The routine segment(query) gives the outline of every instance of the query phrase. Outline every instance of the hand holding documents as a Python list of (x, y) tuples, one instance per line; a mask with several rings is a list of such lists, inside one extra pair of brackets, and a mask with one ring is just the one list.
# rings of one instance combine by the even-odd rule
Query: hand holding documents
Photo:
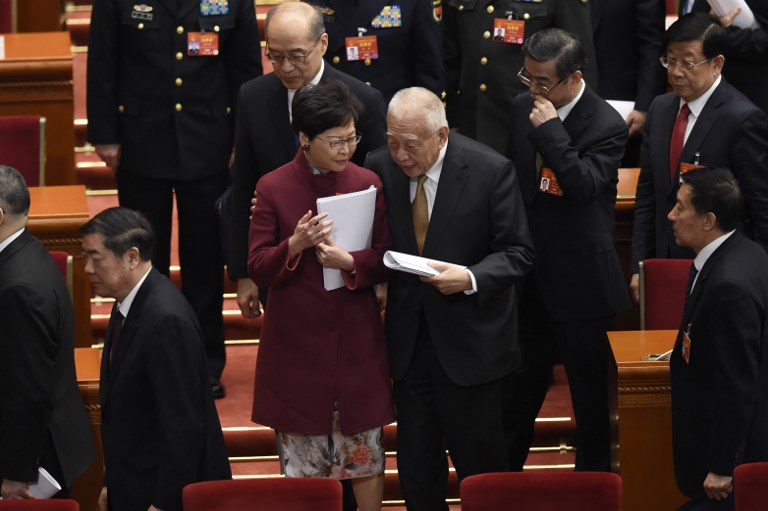
[[(333, 221), (334, 227), (330, 237), (334, 244), (343, 248), (348, 252), (363, 250), (371, 246), (376, 197), (376, 188), (372, 186), (367, 190), (317, 199), (317, 213), (328, 213), (327, 219)], [(341, 270), (330, 268), (323, 268), (324, 288), (328, 291), (334, 290), (344, 286)]]
[(431, 277), (439, 274), (440, 272), (428, 264), (430, 263), (437, 263), (448, 264), (462, 268), (467, 268), (464, 266), (455, 264), (421, 257), (394, 251), (387, 251), (384, 256), (383, 262), (388, 268), (421, 276)]
[(736, 8), (742, 9), (733, 21), (733, 25), (743, 29), (753, 29), (760, 28), (759, 24), (756, 20), (752, 11), (747, 4), (745, 0), (707, 0), (713, 11), (718, 17), (722, 17), (728, 14)]
[[(29, 483), (29, 491), (34, 499), (49, 499), (61, 491), (61, 487), (57, 481), (43, 468), (39, 466), (38, 475), (38, 479), (36, 483)], [(0, 500), (4, 500), (1, 496)]]

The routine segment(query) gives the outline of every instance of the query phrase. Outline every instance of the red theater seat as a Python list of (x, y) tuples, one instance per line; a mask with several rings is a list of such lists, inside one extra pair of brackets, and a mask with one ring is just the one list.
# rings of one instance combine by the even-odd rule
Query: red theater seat
[(31, 499), (29, 500), (0, 500), (0, 511), (79, 511), (79, 505), (77, 501), (65, 499), (43, 499), (37, 500)]
[(65, 252), (61, 251), (49, 251), (50, 254), (56, 263), (66, 282), (71, 298), (72, 294), (73, 276), (72, 270), (73, 266), (73, 261), (72, 256)]
[(679, 329), (685, 301), (685, 294), (690, 267), (694, 260), (689, 259), (648, 259), (640, 262), (639, 276), (640, 284), (640, 301), (641, 329), (647, 330), (670, 329)]
[(316, 478), (263, 478), (205, 482), (190, 484), (183, 489), (183, 511), (241, 511), (247, 509), (251, 511), (342, 511), (342, 490), (340, 482), (334, 479)]
[(462, 511), (619, 511), (621, 507), (621, 479), (617, 474), (597, 472), (572, 472), (533, 471), (527, 472), (492, 473), (467, 477), (462, 481), (460, 489)]
[(44, 186), (45, 152), (45, 118), (36, 116), (9, 116), (0, 118), (0, 164), (10, 166), (18, 170), (24, 177), (28, 186)]
[(766, 490), (768, 487), (768, 462), (761, 462), (759, 463), (750, 463), (737, 466), (734, 471), (734, 487), (735, 511), (764, 511), (768, 505), (768, 494)]

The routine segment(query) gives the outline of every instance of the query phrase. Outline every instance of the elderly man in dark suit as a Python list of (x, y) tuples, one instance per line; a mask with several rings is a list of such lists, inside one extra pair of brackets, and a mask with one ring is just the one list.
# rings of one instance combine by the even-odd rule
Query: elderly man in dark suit
[(728, 167), (738, 180), (746, 201), (745, 234), (768, 249), (768, 116), (720, 76), (725, 63), (726, 32), (716, 20), (704, 14), (688, 14), (676, 21), (665, 34), (666, 55), (661, 59), (673, 91), (656, 98), (649, 111), (644, 130), (642, 167), (637, 188), (632, 250), (632, 292), (635, 299), (639, 297), (638, 265), (641, 260), (654, 257), (692, 258), (694, 253), (688, 248), (675, 245), (672, 231), (666, 218), (667, 212), (673, 207), (680, 174), (697, 165)]
[(175, 194), (178, 213), (179, 257), (182, 274), (182, 290), (195, 311), (205, 336), (212, 384), (216, 397), (223, 397), (224, 390), (219, 381), (225, 365), (224, 334), (222, 312), (223, 290), (223, 260), (214, 203), (227, 187), (229, 160), (233, 151), (236, 97), (242, 83), (261, 74), (259, 39), (253, 0), (94, 0), (91, 20), (88, 59), (88, 137), (99, 155), (116, 173), (120, 205), (143, 212), (151, 221), (157, 236), (154, 265), (159, 272), (169, 276), (173, 198)]
[(81, 228), (87, 273), (96, 294), (116, 299), (111, 316), (101, 364), (100, 397), (105, 468), (104, 485), (99, 501), (102, 511), (139, 510), (181, 510), (181, 493), (184, 486), (193, 482), (231, 478), (231, 474), (222, 432), (209, 383), (203, 335), (192, 308), (175, 286), (154, 268), (151, 261), (154, 239), (151, 224), (140, 213), (124, 208), (111, 208), (101, 212)]
[(508, 466), (503, 425), (502, 403), (505, 378), (520, 365), (517, 338), (517, 287), (531, 267), (533, 257), (530, 237), (514, 169), (511, 162), (484, 145), (457, 134), (450, 134), (441, 99), (425, 89), (412, 88), (399, 91), (390, 102), (387, 120), (388, 145), (370, 154), (364, 165), (380, 174), (388, 202), (388, 214), (394, 250), (445, 262), (431, 264), (441, 273), (431, 278), (402, 273), (395, 274), (389, 282), (385, 325), (398, 419), (398, 473), (408, 510), (446, 510), (447, 448), (460, 479), (474, 474), (506, 470)]
[(768, 256), (761, 247), (737, 231), (742, 212), (741, 193), (734, 177), (727, 169), (706, 167), (683, 174), (675, 205), (668, 215), (677, 244), (692, 249), (696, 255), (691, 269), (684, 313), (671, 359), (673, 449), (676, 480), (680, 491), (692, 499), (679, 510), (692, 511), (722, 511), (734, 509), (732, 476), (734, 468), (743, 463), (768, 461), (768, 313)]
[(38, 481), (38, 468), (43, 468), (60, 483), (65, 497), (74, 480), (90, 465), (94, 456), (93, 443), (87, 416), (77, 387), (74, 362), (73, 319), (71, 300), (61, 273), (43, 245), (26, 230), (30, 200), (29, 192), (21, 174), (14, 169), (0, 164), (0, 323), (2, 327), (0, 338), (0, 480), (2, 484), (0, 495), (4, 499), (32, 498), (28, 487)]
[(267, 56), (273, 64), (275, 72), (250, 81), (240, 90), (236, 137), (232, 207), (231, 261), (228, 269), (230, 277), (238, 281), (237, 302), (244, 317), (257, 317), (259, 313), (259, 290), (248, 276), (247, 265), (250, 207), (258, 178), (292, 160), (298, 148), (298, 139), (291, 127), (291, 101), (296, 90), (307, 84), (333, 79), (342, 81), (363, 104), (364, 109), (357, 126), (362, 137), (352, 161), (360, 165), (368, 152), (383, 145), (385, 141), (384, 105), (381, 93), (358, 80), (327, 65), (323, 60), (329, 44), (321, 12), (311, 5), (298, 2), (285, 2), (271, 9), (267, 16), (265, 27), (267, 46)]
[(582, 78), (585, 54), (581, 44), (572, 34), (559, 29), (545, 29), (531, 36), (523, 45), (524, 66), (519, 75), (521, 82), (529, 87), (529, 93), (515, 98), (511, 112), (512, 130), (508, 153), (516, 166), (536, 252), (534, 271), (528, 276), (521, 300), (521, 340), (523, 351), (523, 366), (517, 377), (512, 402), (508, 406), (512, 469), (521, 470), (529, 448), (535, 419), (547, 390), (555, 348), (559, 350), (567, 372), (577, 424), (576, 470), (610, 470), (610, 447), (608, 393), (608, 374), (609, 346), (606, 331), (610, 329), (616, 312), (629, 307), (629, 299), (614, 241), (614, 213), (619, 167), (627, 135), (627, 126), (615, 110), (595, 94)]

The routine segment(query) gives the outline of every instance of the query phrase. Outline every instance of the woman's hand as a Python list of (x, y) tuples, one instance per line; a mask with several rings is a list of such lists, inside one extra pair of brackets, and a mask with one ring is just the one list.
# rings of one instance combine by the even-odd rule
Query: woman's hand
[(316, 246), (326, 239), (330, 235), (332, 228), (332, 221), (322, 221), (327, 217), (327, 213), (323, 213), (318, 215), (312, 216), (311, 210), (299, 219), (293, 235), (289, 239), (289, 257), (292, 259), (305, 249)]
[(327, 238), (316, 246), (317, 259), (324, 268), (331, 268), (343, 270), (350, 272), (354, 271), (354, 259), (346, 250), (338, 246), (334, 245), (331, 239)]

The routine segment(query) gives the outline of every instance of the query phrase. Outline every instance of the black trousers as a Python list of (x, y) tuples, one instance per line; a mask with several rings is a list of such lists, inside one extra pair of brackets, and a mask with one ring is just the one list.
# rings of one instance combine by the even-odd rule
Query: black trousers
[(610, 431), (608, 377), (610, 358), (610, 347), (606, 332), (613, 328), (613, 316), (567, 321), (555, 321), (548, 314), (536, 287), (534, 278), (529, 275), (520, 305), (522, 368), (515, 378), (515, 391), (507, 393), (505, 408), (511, 470), (521, 470), (530, 446), (535, 422), (551, 381), (552, 366), (558, 358), (563, 362), (567, 373), (577, 427), (576, 440), (576, 471), (610, 471)]
[(164, 275), (169, 276), (173, 202), (174, 192), (177, 201), (179, 250), (182, 280), (182, 292), (189, 302), (196, 314), (204, 336), (210, 373), (213, 378), (219, 379), (225, 366), (224, 334), (222, 313), (223, 295), (223, 262), (218, 224), (214, 208), (215, 201), (227, 187), (227, 171), (209, 177), (192, 181), (157, 179), (132, 173), (127, 169), (122, 168), (116, 173), (120, 205), (142, 212), (151, 222), (155, 231), (156, 240), (152, 260), (154, 267)]
[(394, 393), (397, 412), (397, 454), (400, 485), (409, 511), (439, 511), (448, 509), (445, 499), (448, 473), (446, 447), (460, 479), (479, 473), (506, 471), (509, 467), (505, 447), (502, 406), (504, 378), (480, 385), (468, 386), (457, 386), (445, 372), (435, 352), (433, 342), (440, 342), (431, 338), (423, 318), (420, 323), (418, 337), (410, 367), (403, 379), (394, 383)]

